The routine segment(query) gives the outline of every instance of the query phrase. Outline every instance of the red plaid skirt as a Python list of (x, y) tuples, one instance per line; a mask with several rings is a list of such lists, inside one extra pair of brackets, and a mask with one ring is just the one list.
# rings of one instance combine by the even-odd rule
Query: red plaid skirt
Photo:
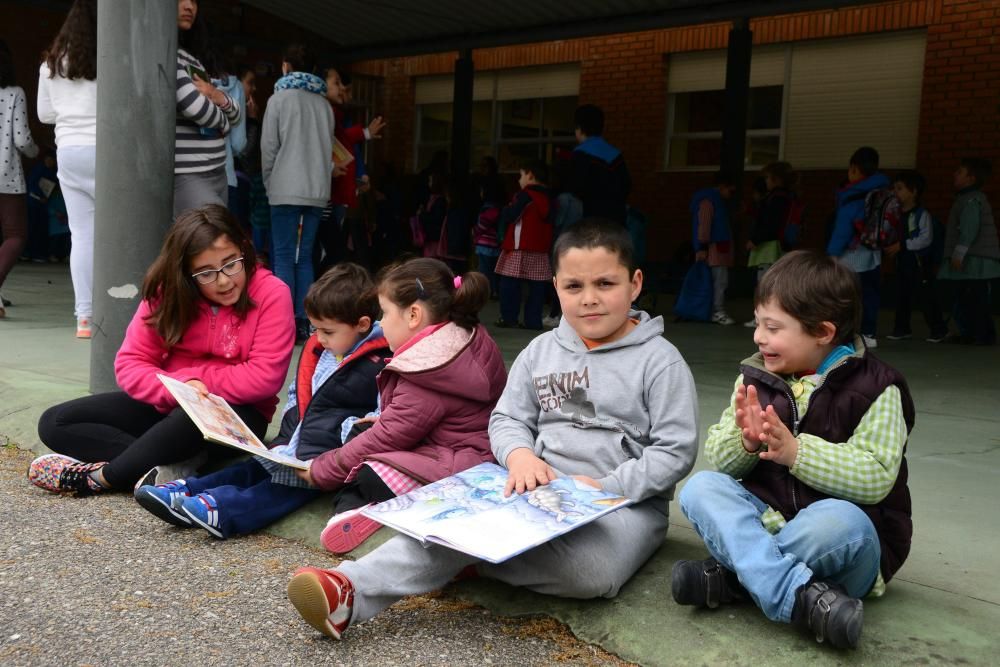
[(519, 250), (503, 250), (496, 264), (495, 272), (499, 275), (536, 281), (551, 281), (553, 276), (548, 254), (544, 253)]

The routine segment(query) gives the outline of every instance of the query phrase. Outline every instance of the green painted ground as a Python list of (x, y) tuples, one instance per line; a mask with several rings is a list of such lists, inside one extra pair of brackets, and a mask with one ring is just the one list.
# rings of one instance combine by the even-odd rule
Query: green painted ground
[[(700, 557), (704, 552), (692, 530), (674, 506), (667, 542), (614, 601), (577, 602), (547, 598), (487, 581), (470, 581), (454, 587), (453, 592), (503, 615), (549, 614), (568, 624), (579, 637), (643, 665), (716, 664), (995, 664), (1000, 660), (1000, 579), (995, 575), (993, 555), (1000, 552), (1000, 391), (996, 378), (1000, 363), (1000, 349), (936, 346), (917, 341), (883, 342), (877, 353), (907, 374), (918, 409), (917, 425), (908, 450), (915, 525), (914, 551), (883, 599), (866, 602), (866, 626), (861, 650), (837, 654), (793, 629), (769, 623), (750, 605), (700, 613), (674, 604), (669, 595), (669, 567), (678, 558)], [(66, 268), (21, 264), (14, 269), (3, 292), (16, 303), (0, 323), (0, 435), (24, 447), (41, 448), (34, 430), (38, 415), (50, 404), (84, 394), (88, 377), (88, 343), (73, 339), (72, 297)], [(730, 393), (737, 361), (752, 349), (749, 329), (667, 323), (667, 335), (687, 358), (698, 383), (702, 431), (717, 418)], [(329, 500), (322, 499), (272, 528), (276, 534), (318, 544), (318, 533), (328, 516)], [(525, 332), (495, 331), (509, 363), (531, 336)], [(749, 303), (736, 303), (731, 310), (738, 320), (750, 317)], [(496, 316), (490, 309), (483, 316), (488, 322)], [(919, 317), (914, 318), (916, 331), (923, 332)], [(670, 303), (670, 297), (660, 297), (661, 308)]]

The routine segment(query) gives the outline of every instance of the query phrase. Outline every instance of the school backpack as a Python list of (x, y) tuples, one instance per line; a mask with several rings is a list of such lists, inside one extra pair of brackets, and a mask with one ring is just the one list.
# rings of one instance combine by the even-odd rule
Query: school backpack
[(712, 315), (713, 301), (713, 281), (711, 269), (705, 261), (696, 261), (688, 271), (683, 280), (682, 286), (674, 305), (673, 312), (679, 321), (696, 321), (705, 322), (710, 321)]
[(779, 239), (783, 250), (790, 251), (799, 247), (802, 242), (804, 234), (805, 210), (805, 202), (794, 196), (789, 198), (788, 211), (786, 218), (779, 235)]
[(869, 249), (878, 250), (894, 244), (900, 241), (902, 237), (901, 229), (902, 213), (901, 205), (892, 188), (879, 188), (870, 191), (866, 194), (853, 196), (846, 201), (854, 201), (864, 196), (863, 217), (855, 222), (856, 244)]

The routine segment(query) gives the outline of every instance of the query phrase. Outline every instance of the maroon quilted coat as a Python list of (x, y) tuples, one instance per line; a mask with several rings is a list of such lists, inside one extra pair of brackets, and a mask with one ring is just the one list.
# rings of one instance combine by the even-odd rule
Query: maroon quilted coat
[(505, 385), (507, 376), (502, 356), (496, 344), (481, 324), (471, 331), (449, 323), (394, 357), (378, 377), (381, 401), (381, 414), (374, 426), (339, 448), (320, 455), (312, 463), (311, 474), (315, 484), (326, 491), (340, 487), (351, 471), (366, 460), (380, 461), (424, 483), (435, 481), (483, 462), (493, 461), (488, 434), (489, 417)]

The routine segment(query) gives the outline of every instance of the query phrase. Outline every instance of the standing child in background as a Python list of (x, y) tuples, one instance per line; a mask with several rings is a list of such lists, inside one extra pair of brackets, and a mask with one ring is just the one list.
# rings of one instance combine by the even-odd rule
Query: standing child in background
[(425, 547), (418, 541), (401, 534), (358, 561), (341, 563), (336, 569), (300, 568), (289, 584), (288, 597), (307, 623), (337, 640), (349, 626), (365, 622), (404, 596), (423, 594), (443, 587), (468, 567), (480, 575), (545, 594), (580, 599), (616, 596), (620, 589), (661, 545), (668, 527), (668, 502), (675, 486), (692, 468), (698, 448), (697, 402), (693, 377), (677, 349), (663, 338), (663, 320), (630, 308), (642, 287), (642, 274), (633, 264), (631, 239), (619, 222), (598, 220), (580, 222), (558, 238), (553, 254), (556, 285), (564, 314), (558, 329), (536, 337), (515, 359), (508, 384), (490, 420), (489, 438), (497, 459), (509, 472), (505, 494), (528, 492), (561, 476), (573, 476), (578, 482), (631, 498), (633, 504), (497, 565), (483, 562), (470, 555), (438, 545)]
[(736, 183), (732, 176), (721, 171), (716, 173), (713, 186), (697, 191), (693, 197), (689, 208), (692, 215), (693, 239), (696, 261), (706, 261), (711, 270), (713, 286), (713, 313), (710, 321), (722, 325), (733, 325), (736, 321), (725, 311), (725, 293), (728, 286), (728, 271), (733, 262), (733, 253), (730, 228), (728, 202), (736, 192)]
[(948, 281), (957, 311), (959, 335), (949, 340), (959, 343), (982, 345), (996, 344), (996, 332), (990, 305), (990, 281), (1000, 276), (1000, 244), (990, 202), (981, 189), (992, 173), (992, 165), (989, 160), (973, 157), (963, 159), (954, 174), (955, 200), (950, 211), (945, 234), (944, 251), (944, 262), (938, 275), (939, 280)]
[(482, 203), (473, 231), (473, 241), (478, 262), (478, 270), (486, 276), (490, 285), (490, 299), (499, 299), (499, 278), (495, 272), (496, 263), (500, 254), (499, 241), (497, 237), (497, 229), (504, 198), (502, 184), (499, 178), (494, 176), (484, 180), (480, 188), (480, 196)]
[(422, 251), (423, 257), (434, 258), (438, 256), (441, 233), (447, 212), (447, 204), (445, 196), (447, 189), (447, 176), (442, 172), (433, 171), (428, 175), (427, 182), (428, 193), (427, 200), (418, 207), (417, 215), (424, 237)]
[(548, 179), (548, 170), (544, 162), (532, 158), (521, 165), (519, 183), (521, 189), (501, 212), (498, 227), (498, 237), (501, 243), (501, 253), (496, 266), (496, 272), (500, 277), (500, 317), (495, 324), (500, 328), (520, 327), (518, 320), (521, 307), (523, 285), (528, 286), (528, 297), (524, 307), (524, 328), (538, 330), (543, 329), (543, 309), (545, 296), (552, 274), (549, 258), (553, 235), (550, 192), (545, 184)]
[(862, 291), (862, 317), (860, 333), (866, 345), (873, 349), (877, 347), (877, 326), (880, 298), (882, 253), (880, 249), (869, 248), (861, 244), (857, 224), (865, 220), (867, 195), (875, 190), (886, 189), (891, 186), (888, 177), (879, 171), (879, 154), (873, 147), (858, 148), (851, 156), (847, 173), (848, 183), (837, 192), (835, 217), (831, 236), (826, 251), (828, 255), (837, 258), (858, 275)]
[(887, 336), (890, 341), (912, 338), (911, 323), (912, 302), (915, 291), (919, 296), (925, 320), (929, 329), (928, 342), (938, 343), (946, 337), (947, 326), (943, 319), (935, 287), (935, 274), (941, 258), (935, 256), (934, 248), (943, 248), (943, 239), (939, 238), (941, 231), (936, 229), (932, 216), (920, 203), (926, 188), (926, 180), (919, 172), (911, 170), (899, 172), (893, 183), (894, 192), (899, 201), (902, 215), (902, 240), (885, 249), (887, 257), (896, 257), (897, 305), (893, 333)]
[(914, 407), (903, 375), (871, 355), (857, 334), (861, 302), (856, 274), (836, 260), (813, 252), (795, 251), (783, 257), (763, 276), (755, 295), (757, 354), (743, 361), (730, 404), (708, 434), (704, 452), (718, 472), (702, 471), (689, 478), (680, 494), (680, 507), (704, 541), (712, 558), (702, 561), (677, 561), (672, 572), (672, 595), (678, 604), (714, 608), (723, 603), (751, 597), (770, 620), (803, 625), (820, 640), (839, 648), (856, 646), (861, 634), (863, 615), (862, 595), (879, 595), (909, 554), (912, 528), (905, 446), (914, 422)]
[(476, 316), (489, 297), (486, 277), (474, 272), (456, 278), (440, 260), (420, 258), (387, 269), (378, 279), (378, 299), (383, 315), (380, 323), (394, 357), (378, 377), (381, 410), (373, 425), (340, 447), (316, 456), (302, 478), (322, 490), (335, 491), (334, 514), (321, 536), (324, 547), (336, 553), (351, 551), (382, 526), (359, 513), (371, 503), (383, 501), (478, 464), (492, 459), (487, 431), (488, 417), (503, 389), (507, 376), (500, 350)]
[[(377, 408), (376, 376), (385, 366), (390, 349), (376, 320), (380, 309), (369, 272), (356, 264), (342, 263), (332, 268), (313, 284), (305, 299), (306, 312), (315, 331), (302, 350), (295, 379), (290, 386), (279, 433), (272, 443), (275, 452), (307, 461), (343, 445), (342, 428), (350, 417), (362, 417)], [(134, 493), (140, 505), (164, 521), (183, 527), (198, 525), (220, 539), (251, 533), (287, 515), (321, 494), (319, 490), (300, 479), (291, 468), (258, 456), (202, 477), (190, 477), (156, 485), (142, 485)]]
[(49, 197), (58, 181), (56, 157), (46, 149), (40, 149), (41, 158), (29, 172), (27, 178), (27, 242), (22, 252), (21, 261), (26, 259), (41, 264), (48, 258), (48, 207)]
[(263, 439), (285, 379), (294, 344), (290, 293), (286, 286), (268, 271), (256, 266), (254, 250), (235, 218), (220, 204), (183, 212), (166, 236), (163, 248), (145, 276), (140, 304), (115, 359), (116, 382), (123, 390), (78, 398), (49, 408), (39, 419), (39, 439), (55, 453), (35, 458), (28, 472), (29, 481), (45, 490), (82, 496), (107, 490), (129, 490), (152, 467), (183, 462), (206, 453), (232, 453), (231, 449), (208, 442), (156, 375), (162, 374), (227, 400), (253, 433)]
[[(762, 171), (766, 193), (758, 204), (756, 218), (750, 230), (747, 248), (749, 252), (748, 267), (756, 269), (756, 282), (759, 283), (763, 275), (782, 255), (782, 233), (787, 222), (794, 197), (793, 189), (798, 178), (790, 163), (778, 161), (766, 165)], [(756, 320), (752, 319), (743, 325), (750, 328), (756, 328)]]
[[(553, 201), (553, 243), (560, 234), (583, 219), (583, 203), (568, 188), (571, 181), (574, 164), (571, 157), (562, 156), (556, 158), (552, 171), (552, 189), (556, 194)], [(561, 318), (561, 310), (557, 294), (553, 285), (549, 285), (548, 290), (551, 303), (549, 315), (542, 320), (545, 328), (554, 328), (558, 326)]]

